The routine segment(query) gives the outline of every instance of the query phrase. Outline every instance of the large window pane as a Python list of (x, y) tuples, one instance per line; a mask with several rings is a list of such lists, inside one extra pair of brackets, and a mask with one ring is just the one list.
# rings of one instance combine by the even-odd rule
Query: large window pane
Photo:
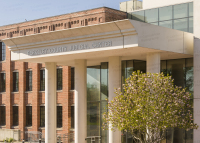
[(32, 106), (26, 106), (26, 126), (32, 126)]
[(71, 68), (71, 90), (74, 90), (74, 86), (75, 82), (74, 83), (75, 79), (75, 68)]
[(165, 21), (159, 22), (159, 26), (166, 27), (167, 28), (171, 28), (172, 30), (172, 20), (168, 21)]
[(187, 32), (188, 30), (188, 18), (183, 18), (185, 19), (180, 19), (174, 20), (174, 29)]
[(6, 90), (6, 73), (0, 73), (0, 92), (5, 92)]
[(189, 4), (189, 16), (193, 16), (193, 2), (192, 2), (190, 3)]
[(138, 71), (138, 70), (144, 73), (146, 73), (146, 61), (134, 60), (134, 71)]
[(57, 90), (62, 90), (62, 68), (58, 68), (57, 71)]
[(132, 15), (132, 19), (135, 20), (144, 22), (145, 18), (144, 17), (144, 11), (140, 11), (131, 13)]
[(87, 101), (99, 101), (100, 99), (100, 66), (95, 66), (93, 67), (88, 67), (87, 70)]
[(6, 106), (0, 106), (0, 125), (2, 126), (6, 125)]
[(150, 23), (150, 22), (154, 22), (158, 21), (158, 9), (149, 9), (151, 10), (146, 10), (145, 13), (145, 22)]
[(2, 42), (0, 42), (0, 61), (4, 61), (6, 56), (6, 45)]
[(74, 114), (74, 106), (71, 106), (71, 128), (75, 128), (74, 119), (75, 121)]
[(130, 77), (132, 75), (133, 69), (133, 60), (126, 61), (127, 63), (126, 62), (127, 66), (126, 68), (128, 69), (125, 71), (127, 71), (126, 76), (127, 74), (126, 78)]
[(169, 6), (165, 7), (159, 8), (159, 21), (170, 20), (172, 19), (172, 6)]
[(41, 70), (40, 71), (40, 91), (44, 91), (45, 89), (45, 70), (43, 69)]
[(189, 91), (192, 96), (191, 98), (193, 98), (193, 58), (190, 58), (186, 59), (185, 76), (186, 82), (186, 86), (188, 93)]
[(18, 106), (13, 106), (13, 126), (18, 126), (19, 125), (18, 122), (19, 118), (18, 120)]
[(167, 70), (169, 75), (172, 76), (173, 80), (174, 78), (174, 83), (175, 85), (185, 87), (185, 72), (184, 74), (185, 66), (185, 59), (178, 59), (176, 60), (168, 60), (167, 63)]
[(101, 72), (100, 70), (101, 74), (101, 100), (106, 100), (108, 97), (108, 63), (101, 63)]
[(62, 126), (62, 106), (57, 106), (57, 128), (61, 128)]
[(26, 71), (26, 91), (32, 91), (32, 71), (28, 70), (30, 71)]
[(100, 102), (88, 102), (87, 107), (87, 135), (90, 136), (99, 136), (100, 134)]
[(16, 92), (19, 90), (19, 72), (13, 72), (13, 91)]
[(187, 32), (193, 33), (193, 17), (189, 18), (189, 31)]
[(40, 106), (40, 127), (45, 127), (45, 106)]
[(185, 4), (174, 5), (174, 19), (179, 18), (189, 17), (188, 16), (188, 4), (187, 3)]

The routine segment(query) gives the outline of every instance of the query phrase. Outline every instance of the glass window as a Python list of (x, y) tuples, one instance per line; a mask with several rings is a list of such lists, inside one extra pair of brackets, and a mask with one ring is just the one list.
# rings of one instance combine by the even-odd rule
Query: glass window
[(40, 91), (44, 91), (45, 89), (45, 69), (41, 69), (43, 70), (40, 70)]
[(172, 20), (168, 21), (165, 21), (159, 22), (159, 26), (165, 27), (168, 28), (172, 28), (170, 29), (174, 28), (172, 26)]
[(0, 92), (5, 92), (6, 90), (6, 73), (0, 73)]
[(26, 106), (26, 126), (32, 126), (32, 106)]
[(18, 116), (19, 118), (18, 113), (18, 106), (13, 106), (13, 126), (18, 126), (19, 125), (18, 120), (19, 122)]
[(101, 63), (101, 72), (100, 70), (101, 76), (101, 100), (106, 100), (108, 97), (108, 63)]
[(174, 5), (174, 19), (188, 17), (188, 4), (186, 3), (184, 4), (182, 4)]
[(185, 59), (177, 59), (175, 60), (168, 60), (167, 63), (167, 70), (169, 75), (172, 76), (173, 80), (174, 78), (174, 83), (175, 85), (185, 87), (185, 75), (184, 71), (185, 67)]
[(144, 11), (137, 11), (139, 12), (135, 12), (131, 13), (132, 17), (133, 20), (142, 21), (143, 23), (145, 19), (144, 18)]
[(174, 29), (187, 32), (188, 30), (188, 18), (183, 18), (185, 19), (180, 19), (174, 20)]
[(133, 71), (133, 60), (128, 60), (130, 61), (126, 61), (127, 68), (126, 66), (127, 69), (126, 72), (127, 70), (126, 77), (127, 78), (131, 76)]
[(134, 68), (133, 66), (134, 70), (135, 71), (140, 70), (141, 72), (146, 73), (146, 61), (134, 60)]
[(58, 68), (57, 71), (57, 90), (62, 90), (62, 68)]
[(45, 127), (45, 106), (40, 106), (40, 127)]
[(26, 91), (32, 91), (32, 71), (28, 70), (30, 71), (26, 71)]
[(158, 21), (158, 9), (148, 9), (150, 10), (146, 10), (145, 13), (145, 22), (149, 23)]
[(0, 61), (4, 61), (6, 56), (6, 45), (2, 42), (0, 42)]
[(172, 6), (166, 6), (168, 7), (163, 7), (159, 8), (159, 21), (170, 20), (172, 19)]
[(193, 99), (193, 58), (188, 58), (188, 60), (187, 58), (185, 62), (186, 64), (185, 71), (186, 85), (187, 91), (190, 92), (191, 96), (192, 96), (191, 99)]
[(87, 70), (87, 101), (99, 101), (100, 99), (100, 66), (94, 66), (92, 67), (88, 67)]
[(193, 2), (192, 2), (190, 3), (189, 4), (189, 16), (193, 16)]
[(62, 106), (57, 106), (57, 128), (61, 128), (62, 126)]
[(193, 17), (189, 18), (189, 31), (187, 32), (193, 33)]
[(127, 13), (127, 15), (128, 19), (132, 19), (132, 15), (129, 13)]
[(100, 125), (100, 102), (96, 101), (94, 103), (94, 101), (92, 102), (87, 102), (87, 135), (90, 136), (99, 136), (100, 134), (100, 128), (101, 130)]
[(0, 118), (1, 116), (0, 121), (0, 125), (2, 126), (6, 125), (6, 106), (0, 106)]
[(71, 68), (71, 90), (74, 90), (74, 86), (75, 74), (75, 68)]
[(75, 127), (74, 120), (74, 106), (71, 106), (71, 128), (74, 128)]
[(15, 92), (19, 91), (19, 72), (13, 72), (13, 91)]

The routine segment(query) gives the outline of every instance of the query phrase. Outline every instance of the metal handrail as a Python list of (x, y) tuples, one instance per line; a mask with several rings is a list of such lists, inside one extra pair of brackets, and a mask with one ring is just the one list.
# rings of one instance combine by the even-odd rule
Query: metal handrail
[(85, 140), (90, 139), (91, 139), (91, 143), (96, 141), (95, 138), (99, 138), (99, 143), (100, 143), (101, 137), (102, 136), (89, 136), (85, 138)]

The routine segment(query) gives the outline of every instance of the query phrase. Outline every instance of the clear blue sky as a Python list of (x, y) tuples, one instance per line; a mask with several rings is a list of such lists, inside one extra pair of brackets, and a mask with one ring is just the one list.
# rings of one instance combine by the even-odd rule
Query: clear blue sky
[(69, 13), (85, 10), (104, 6), (116, 9), (119, 9), (119, 3), (128, 0), (0, 0), (0, 26), (16, 23), (23, 22), (24, 22), (26, 18), (28, 20), (32, 20), (47, 17), (52, 16)]

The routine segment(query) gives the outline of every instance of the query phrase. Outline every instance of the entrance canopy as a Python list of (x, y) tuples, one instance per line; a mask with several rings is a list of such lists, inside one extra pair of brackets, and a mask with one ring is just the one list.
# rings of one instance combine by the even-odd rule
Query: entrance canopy
[(188, 33), (176, 30), (166, 28), (145, 23), (127, 19), (123, 20), (110, 22), (94, 25), (61, 30), (35, 34), (4, 39), (2, 40), (8, 47), (11, 51), (11, 60), (14, 61), (35, 62), (40, 63), (51, 62), (55, 62), (59, 65), (63, 65), (74, 66), (74, 59), (87, 59), (87, 65), (96, 65), (102, 62), (108, 61), (108, 57), (115, 56), (121, 56), (123, 60), (133, 59), (142, 60), (146, 60), (146, 54), (153, 52), (159, 52), (161, 56), (161, 60), (182, 58), (193, 57), (193, 34)]

